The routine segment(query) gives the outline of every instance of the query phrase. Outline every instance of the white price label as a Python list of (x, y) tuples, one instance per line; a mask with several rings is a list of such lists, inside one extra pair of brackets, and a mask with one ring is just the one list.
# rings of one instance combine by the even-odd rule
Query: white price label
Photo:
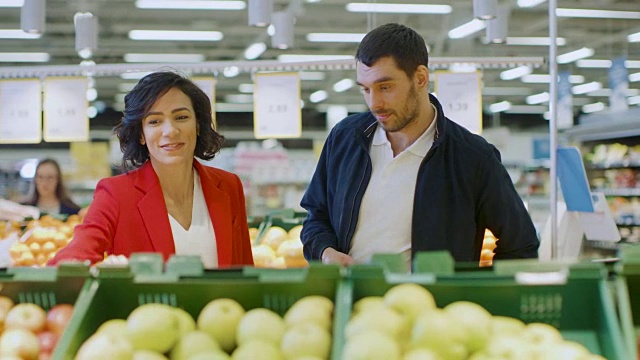
[(267, 73), (265, 74), (256, 74), (254, 86), (254, 133), (256, 138), (292, 138), (301, 136), (300, 82), (298, 73)]
[(22, 80), (6, 80), (0, 81), (0, 143), (38, 143), (42, 140), (41, 97), (41, 89), (40, 80), (36, 79), (26, 79)]
[(480, 86), (480, 72), (459, 73), (439, 71), (435, 73), (436, 77), (436, 89), (437, 97), (442, 105), (446, 117), (466, 128), (470, 131), (477, 134), (481, 133), (482, 127), (482, 106)]
[(48, 142), (64, 142), (85, 141), (89, 140), (89, 121), (86, 111), (88, 107), (88, 102), (86, 98), (86, 94), (88, 86), (88, 79), (83, 77), (74, 77), (72, 78), (46, 78), (44, 88), (44, 139)]

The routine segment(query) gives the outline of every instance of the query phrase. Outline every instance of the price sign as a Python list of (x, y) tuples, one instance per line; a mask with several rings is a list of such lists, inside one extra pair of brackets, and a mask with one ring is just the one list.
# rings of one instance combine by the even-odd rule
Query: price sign
[(215, 108), (215, 93), (216, 79), (212, 77), (197, 77), (191, 79), (209, 98), (211, 103), (212, 111), (212, 120), (215, 129), (216, 127), (216, 122), (215, 117), (216, 113)]
[(21, 80), (6, 80), (0, 81), (0, 143), (8, 144), (13, 143), (39, 143), (42, 138), (42, 121), (41, 117), (42, 103), (40, 79), (23, 79)]
[(44, 139), (48, 142), (64, 142), (85, 141), (89, 140), (89, 120), (86, 113), (88, 106), (86, 95), (88, 84), (88, 79), (83, 77), (73, 77), (69, 78), (49, 78), (45, 79), (44, 88)]
[(254, 82), (254, 134), (256, 138), (293, 138), (301, 136), (300, 82), (298, 73), (266, 73), (264, 74), (256, 74)]
[(482, 104), (479, 72), (459, 73), (440, 71), (435, 73), (436, 77), (436, 91), (438, 99), (442, 105), (446, 117), (466, 128), (470, 131), (477, 134), (481, 133), (482, 127)]

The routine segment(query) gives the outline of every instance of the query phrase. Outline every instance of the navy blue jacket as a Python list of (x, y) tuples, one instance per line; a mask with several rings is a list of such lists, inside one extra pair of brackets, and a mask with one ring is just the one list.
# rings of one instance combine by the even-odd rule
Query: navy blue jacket
[[(435, 250), (449, 250), (456, 261), (479, 261), (486, 227), (498, 238), (494, 259), (521, 258), (536, 258), (539, 242), (532, 220), (501, 161), (499, 151), (480, 136), (473, 134), (444, 116), (441, 104), (430, 94), (431, 101), (437, 110), (435, 141), (420, 166), (414, 198), (412, 224), (412, 252)], [(319, 260), (325, 248), (330, 247), (348, 254), (358, 219), (359, 207), (371, 176), (372, 166), (369, 149), (377, 124), (375, 117), (368, 112), (348, 116), (333, 128), (326, 141), (315, 172), (300, 205), (308, 211), (301, 235), (306, 259)]]

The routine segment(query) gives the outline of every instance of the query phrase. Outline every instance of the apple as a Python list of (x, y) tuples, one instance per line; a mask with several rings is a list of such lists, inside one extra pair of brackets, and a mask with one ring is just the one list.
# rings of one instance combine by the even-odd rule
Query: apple
[(15, 304), (12, 298), (8, 297), (9, 296), (0, 295), (0, 314), (5, 314), (5, 316), (8, 312)]
[(285, 323), (289, 326), (299, 323), (308, 322), (314, 322), (330, 332), (332, 327), (334, 306), (333, 301), (324, 296), (314, 295), (310, 295), (297, 300), (287, 311), (284, 316)]
[(126, 333), (127, 322), (123, 319), (110, 319), (101, 324), (97, 329), (96, 333), (108, 332), (118, 334), (122, 334)]
[(428, 349), (424, 348), (420, 348), (411, 350), (404, 354), (403, 360), (441, 360), (442, 358), (436, 353)]
[(38, 333), (44, 329), (46, 324), (46, 311), (37, 305), (30, 303), (21, 303), (23, 304), (18, 304), (11, 308), (7, 314), (4, 325), (6, 329), (20, 328), (28, 330), (34, 333)]
[(481, 352), (488, 359), (520, 360), (524, 359), (533, 358), (533, 354), (535, 354), (535, 347), (518, 335), (504, 335), (500, 337), (495, 337), (490, 340)]
[(246, 312), (239, 322), (236, 332), (237, 343), (240, 345), (253, 339), (259, 339), (272, 343), (278, 347), (283, 336), (286, 326), (282, 317), (270, 309), (264, 308), (255, 308)]
[(179, 330), (179, 336), (183, 336), (183, 335), (192, 331), (196, 330), (196, 323), (193, 317), (188, 312), (183, 309), (179, 308), (174, 308), (175, 314), (178, 320)]
[(506, 335), (515, 335), (523, 331), (525, 327), (525, 323), (519, 319), (511, 317), (503, 316), (492, 316), (490, 326), (491, 337)]
[(221, 298), (213, 300), (206, 304), (199, 314), (197, 320), (197, 328), (207, 333), (214, 338), (225, 352), (230, 353), (236, 346), (236, 334), (239, 323), (245, 313), (245, 309), (235, 300), (228, 298)]
[(468, 301), (456, 301), (447, 305), (444, 310), (450, 318), (455, 318), (457, 323), (462, 325), (462, 330), (464, 333), (464, 343), (470, 353), (472, 353), (484, 347), (490, 338), (490, 327), (492, 316), (485, 308), (478, 304)]
[(306, 322), (292, 325), (285, 331), (280, 344), (281, 351), (286, 359), (298, 359), (303, 356), (314, 356), (323, 359), (328, 359), (331, 348), (331, 334), (326, 329), (314, 322)]
[(580, 360), (590, 355), (589, 351), (583, 345), (576, 342), (565, 340), (541, 346), (537, 349), (540, 358), (547, 360)]
[(199, 330), (194, 330), (183, 335), (178, 341), (171, 351), (170, 356), (171, 360), (189, 360), (192, 356), (201, 352), (216, 350), (221, 351), (219, 344), (206, 332)]
[(420, 313), (426, 310), (435, 308), (436, 306), (435, 300), (432, 294), (427, 289), (420, 285), (413, 283), (403, 283), (392, 287), (384, 294), (383, 299), (384, 304), (390, 307), (411, 320), (415, 319)]
[(213, 350), (209, 351), (201, 352), (197, 354), (192, 356), (189, 360), (231, 360), (231, 358), (228, 354), (221, 350)]
[(54, 306), (47, 312), (46, 321), (46, 327), (53, 332), (59, 335), (61, 335), (69, 322), (72, 316), (74, 308), (73, 305), (67, 304), (59, 304)]
[(277, 226), (272, 226), (267, 229), (265, 233), (260, 240), (260, 245), (266, 245), (270, 247), (275, 251), (277, 251), (280, 244), (288, 238), (288, 232), (281, 227)]
[(384, 306), (383, 297), (379, 296), (368, 296), (362, 298), (358, 300), (354, 303), (352, 312), (352, 316), (354, 316), (360, 312), (365, 311), (371, 308), (374, 309)]
[(257, 359), (264, 360), (286, 360), (278, 346), (269, 341), (265, 341), (260, 339), (249, 339), (249, 340), (241, 344), (232, 352), (232, 360), (253, 360)]
[(344, 344), (342, 360), (387, 360), (400, 359), (401, 349), (397, 342), (390, 336), (374, 330), (360, 333), (349, 339)]
[(348, 321), (345, 330), (345, 336), (348, 339), (360, 333), (375, 330), (387, 334), (397, 341), (404, 340), (410, 335), (410, 329), (409, 320), (392, 309), (383, 306), (376, 309), (371, 308), (360, 312)]
[(59, 338), (59, 334), (51, 331), (44, 331), (37, 334), (38, 339), (40, 347), (40, 351), (43, 352), (51, 353), (55, 347), (57, 343)]
[(21, 358), (24, 360), (36, 360), (40, 351), (40, 346), (38, 338), (34, 333), (26, 329), (20, 328), (14, 328), (3, 331), (5, 332), (0, 337), (0, 356), (16, 356)]
[(154, 351), (148, 350), (136, 350), (133, 354), (133, 359), (131, 360), (169, 360), (164, 355)]
[(289, 238), (295, 239), (299, 239), (300, 237), (301, 232), (303, 228), (303, 225), (297, 225), (293, 227), (287, 232)]
[(548, 324), (536, 322), (527, 324), (521, 336), (524, 340), (533, 345), (538, 346), (546, 346), (558, 342), (563, 341), (562, 336), (558, 329)]
[(131, 342), (127, 339), (125, 333), (117, 334), (110, 332), (101, 332), (93, 335), (86, 340), (81, 346), (76, 355), (75, 360), (111, 360), (115, 359), (122, 360), (133, 360), (134, 348)]
[(409, 344), (409, 349), (425, 348), (429, 349), (438, 354), (444, 359), (451, 360), (457, 360), (466, 359), (469, 354), (464, 342), (465, 335), (462, 330), (463, 326), (456, 317), (450, 317), (445, 310), (437, 308), (433, 308), (423, 312), (415, 319)]
[(126, 335), (133, 345), (134, 349), (145, 349), (164, 353), (171, 349), (177, 341), (180, 334), (180, 325), (174, 308), (166, 304), (152, 303), (141, 305), (134, 309), (127, 318)]

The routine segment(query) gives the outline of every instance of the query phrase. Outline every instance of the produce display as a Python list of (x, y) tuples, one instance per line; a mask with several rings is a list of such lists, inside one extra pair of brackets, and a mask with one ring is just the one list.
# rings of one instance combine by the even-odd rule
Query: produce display
[(391, 360), (395, 359), (414, 360), (493, 360), (498, 359), (539, 360), (596, 360), (605, 358), (590, 353), (585, 346), (576, 342), (564, 340), (558, 329), (548, 324), (535, 322), (527, 324), (516, 318), (500, 316), (494, 316), (481, 306), (470, 301), (455, 301), (442, 308), (438, 308), (432, 294), (424, 287), (410, 282), (393, 286), (382, 296), (370, 296), (359, 299), (353, 304), (352, 315), (346, 326), (345, 332), (346, 340), (343, 350), (343, 360)]
[(258, 240), (258, 229), (251, 227), (249, 231), (253, 246), (252, 250), (255, 266), (263, 268), (293, 268), (304, 267), (309, 264), (304, 257), (303, 252), (303, 246), (299, 236), (302, 229), (302, 225), (296, 225), (288, 231), (279, 226), (270, 226)]
[(73, 305), (65, 304), (58, 304), (52, 307), (47, 311), (38, 305), (31, 303), (14, 304), (13, 300), (6, 296), (0, 296), (0, 314), (1, 324), (0, 347), (0, 358), (5, 359), (40, 360), (45, 360), (50, 358), (59, 338), (70, 320), (73, 312)]
[(101, 324), (95, 333), (82, 344), (74, 359), (81, 360), (134, 360), (173, 359), (182, 360), (227, 359), (246, 360), (260, 359), (264, 360), (328, 359), (332, 342), (333, 302), (326, 297), (315, 295), (310, 295), (296, 300), (283, 316), (267, 308), (244, 309), (236, 300), (229, 298), (219, 298), (209, 301), (195, 318), (180, 308), (158, 303), (143, 304), (134, 309), (126, 319), (111, 319)]

